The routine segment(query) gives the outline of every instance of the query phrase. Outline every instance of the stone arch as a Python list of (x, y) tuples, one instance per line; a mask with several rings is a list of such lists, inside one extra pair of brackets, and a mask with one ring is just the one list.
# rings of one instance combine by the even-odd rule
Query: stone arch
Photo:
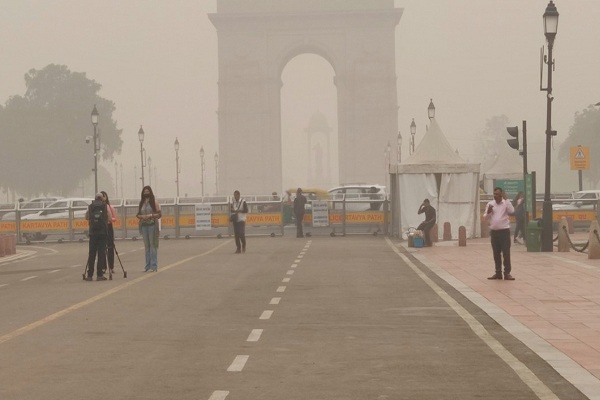
[(281, 124), (281, 78), (284, 67), (295, 57), (307, 53), (317, 54), (325, 59), (334, 69), (334, 83), (337, 89), (339, 182), (361, 182), (376, 183), (380, 181), (385, 169), (383, 151), (388, 141), (398, 134), (395, 59), (395, 29), (403, 10), (394, 8), (393, 0), (372, 0), (368, 2), (353, 0), (332, 0), (326, 1), (290, 0), (283, 2), (276, 0), (218, 0), (218, 12), (209, 16), (218, 33), (219, 67), (219, 183), (220, 193), (229, 194), (235, 189), (248, 194), (263, 194), (282, 189)]

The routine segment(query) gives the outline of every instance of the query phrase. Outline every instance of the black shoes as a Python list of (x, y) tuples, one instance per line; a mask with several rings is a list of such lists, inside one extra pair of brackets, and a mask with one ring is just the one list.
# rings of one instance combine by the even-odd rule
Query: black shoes
[(108, 279), (104, 276), (97, 276), (96, 281), (105, 281)]
[(92, 276), (88, 276), (83, 280), (88, 281), (93, 281), (93, 277)]

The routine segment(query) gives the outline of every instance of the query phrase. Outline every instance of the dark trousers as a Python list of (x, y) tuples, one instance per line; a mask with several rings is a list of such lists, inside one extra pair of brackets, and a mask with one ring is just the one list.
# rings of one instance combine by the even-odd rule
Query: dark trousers
[(303, 232), (303, 223), (304, 213), (300, 214), (296, 214), (296, 219), (297, 237), (299, 238), (304, 237)]
[(102, 276), (103, 272), (106, 268), (106, 255), (107, 235), (94, 235), (90, 236), (89, 243), (89, 252), (87, 264), (87, 275), (91, 277), (94, 273), (94, 267), (96, 256), (98, 260), (97, 271), (97, 276)]
[(245, 228), (245, 221), (239, 221), (233, 223), (234, 232), (236, 247), (238, 251), (245, 251), (246, 247)]
[(423, 231), (425, 244), (427, 246), (432, 246), (432, 244), (430, 236), (430, 231), (433, 227), (435, 224), (435, 222), (431, 222), (425, 223), (427, 222), (422, 222), (417, 228), (417, 230), (419, 230)]
[(504, 229), (500, 230), (491, 230), (490, 234), (494, 260), (495, 264), (495, 270), (496, 274), (502, 274), (502, 259), (503, 257), (504, 271), (505, 274), (510, 274), (511, 270), (510, 250), (511, 244), (511, 238), (510, 229)]
[(114, 259), (115, 255), (114, 244), (114, 231), (113, 226), (112, 224), (108, 224), (108, 230), (107, 249), (107, 253), (106, 251), (107, 257), (107, 264), (110, 269), (114, 269)]

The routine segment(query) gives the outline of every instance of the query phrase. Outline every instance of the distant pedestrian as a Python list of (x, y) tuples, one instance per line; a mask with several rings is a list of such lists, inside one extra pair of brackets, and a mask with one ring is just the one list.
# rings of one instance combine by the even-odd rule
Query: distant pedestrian
[(524, 226), (526, 221), (526, 213), (525, 208), (524, 197), (523, 192), (519, 192), (513, 200), (512, 204), (514, 208), (514, 213), (516, 224), (514, 232), (514, 236), (513, 243), (519, 243), (517, 239), (518, 237), (523, 239), (524, 230)]
[(87, 263), (85, 280), (89, 281), (93, 280), (95, 261), (97, 258), (96, 274), (97, 276), (96, 281), (102, 281), (107, 279), (103, 275), (106, 268), (106, 253), (108, 221), (108, 216), (107, 207), (103, 200), (103, 193), (97, 193), (94, 200), (89, 206), (86, 212), (85, 218), (89, 223), (89, 250)]
[(423, 231), (424, 239), (424, 245), (427, 247), (432, 247), (432, 242), (430, 236), (430, 232), (436, 222), (436, 211), (434, 207), (430, 203), (429, 199), (425, 198), (423, 202), (419, 208), (418, 213), (419, 214), (425, 213), (425, 219), (417, 228), (417, 230)]
[(240, 191), (236, 190), (234, 192), (234, 202), (230, 205), (231, 217), (231, 221), (233, 225), (236, 247), (235, 253), (239, 254), (246, 251), (246, 241), (245, 232), (246, 216), (248, 212), (248, 207), (246, 202), (240, 195)]
[(141, 193), (141, 199), (138, 208), (138, 212), (136, 216), (139, 221), (139, 230), (144, 240), (145, 252), (145, 272), (151, 271), (156, 272), (158, 267), (157, 255), (159, 244), (159, 220), (162, 216), (161, 212), (160, 205), (156, 200), (153, 192), (151, 186), (144, 186)]
[(110, 202), (107, 192), (101, 191), (103, 198), (104, 203), (107, 205), (108, 218), (107, 241), (107, 249), (106, 251), (107, 265), (111, 272), (114, 272), (114, 258), (115, 254), (114, 235), (114, 230), (113, 223), (116, 222), (116, 215), (115, 211)]
[(512, 280), (516, 279), (511, 275), (511, 261), (510, 256), (511, 238), (509, 220), (509, 214), (514, 214), (514, 208), (511, 202), (507, 198), (506, 193), (499, 187), (494, 188), (494, 199), (487, 203), (483, 216), (485, 221), (489, 224), (492, 250), (495, 264), (495, 274), (487, 279), (503, 279), (502, 270), (502, 263), (504, 266), (504, 280)]
[(307, 199), (302, 193), (302, 189), (298, 188), (296, 192), (296, 196), (293, 203), (293, 209), (295, 217), (296, 222), (297, 234), (296, 238), (304, 238), (303, 229), (303, 220), (305, 212), (305, 206), (307, 203)]

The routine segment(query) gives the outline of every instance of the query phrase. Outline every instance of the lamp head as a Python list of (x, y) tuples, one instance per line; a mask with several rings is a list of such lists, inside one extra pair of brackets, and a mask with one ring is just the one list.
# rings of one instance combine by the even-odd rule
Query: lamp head
[(203, 158), (205, 153), (203, 147), (204, 146), (201, 146), (200, 153), (200, 157)]
[(142, 142), (144, 141), (144, 137), (145, 133), (141, 125), (140, 124), (140, 128), (138, 132), (139, 141)]
[(176, 152), (179, 150), (179, 142), (177, 137), (174, 143), (174, 148)]
[(428, 116), (430, 120), (434, 118), (435, 116), (435, 107), (432, 101), (432, 99), (430, 99), (430, 102), (428, 108)]
[(413, 134), (413, 137), (416, 133), (416, 125), (413, 117), (411, 124), (410, 125), (410, 130), (412, 136)]
[(543, 15), (544, 27), (544, 33), (549, 43), (552, 43), (557, 33), (559, 14), (555, 5), (552, 0), (550, 1)]
[(91, 113), (91, 121), (94, 126), (96, 126), (98, 123), (98, 118), (99, 114), (97, 110), (96, 106), (95, 104)]

